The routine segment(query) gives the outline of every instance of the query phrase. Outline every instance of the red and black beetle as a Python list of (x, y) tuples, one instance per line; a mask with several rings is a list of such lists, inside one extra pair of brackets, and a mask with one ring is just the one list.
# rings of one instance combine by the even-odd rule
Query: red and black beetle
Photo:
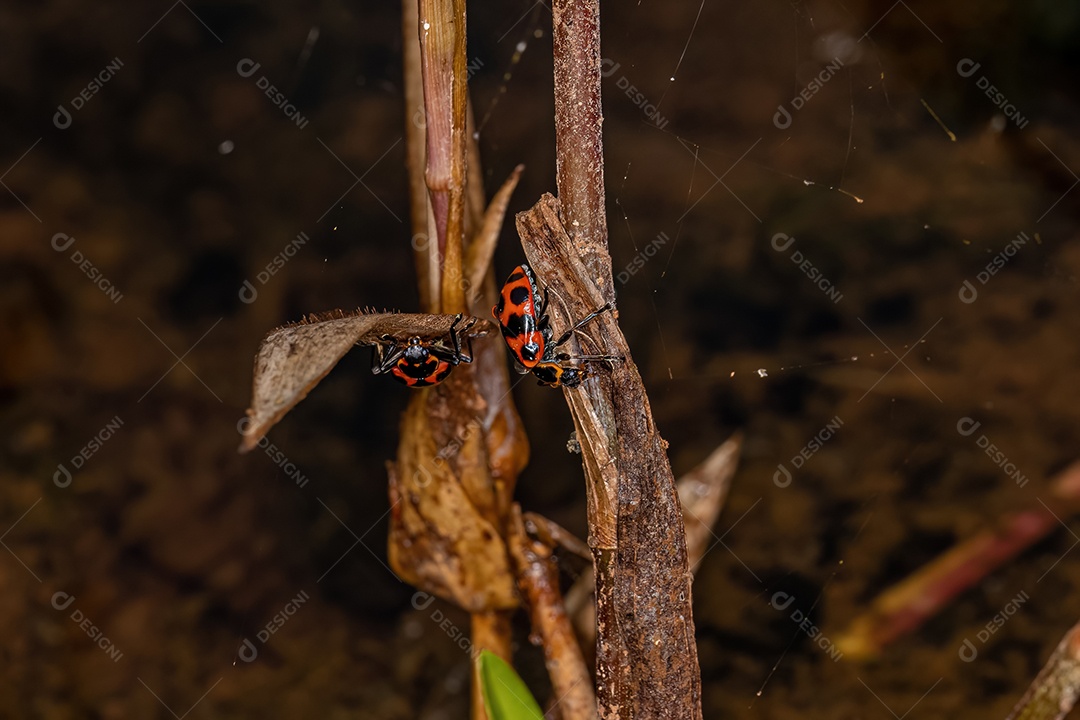
[(526, 263), (513, 270), (501, 290), (498, 304), (492, 308), (492, 315), (499, 323), (504, 340), (519, 365), (536, 376), (540, 384), (552, 387), (576, 387), (587, 378), (588, 372), (584, 367), (566, 364), (566, 361), (610, 361), (620, 359), (614, 356), (598, 355), (573, 356), (555, 351), (572, 337), (574, 332), (601, 314), (612, 309), (611, 303), (606, 304), (576, 323), (557, 340), (552, 342), (552, 331), (547, 310), (548, 296), (545, 290), (542, 301), (540, 290), (532, 271)]
[[(446, 345), (443, 340), (425, 341), (417, 336), (411, 337), (405, 343), (389, 335), (382, 337), (383, 342), (376, 345), (372, 365), (372, 373), (377, 374), (390, 373), (393, 377), (410, 387), (419, 388), (433, 386), (446, 378), (454, 367), (461, 363), (472, 363), (471, 346), (468, 354), (462, 351), (461, 340), (457, 326), (464, 316), (458, 314), (448, 332), (450, 346)], [(472, 322), (459, 332), (467, 334)]]

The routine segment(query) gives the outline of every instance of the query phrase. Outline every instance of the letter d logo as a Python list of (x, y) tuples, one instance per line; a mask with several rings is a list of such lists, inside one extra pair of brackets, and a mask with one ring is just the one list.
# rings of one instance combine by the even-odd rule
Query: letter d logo
[(69, 111), (62, 105), (58, 105), (57, 112), (54, 114), (53, 121), (54, 126), (62, 130), (67, 129), (72, 123), (72, 117)]
[(783, 105), (779, 105), (778, 109), (773, 118), (773, 124), (779, 129), (787, 129), (791, 124), (793, 118)]
[(783, 464), (779, 464), (778, 469), (774, 474), (773, 480), (775, 485), (780, 488), (786, 488), (792, 483), (792, 475)]
[(236, 67), (238, 74), (242, 77), (247, 78), (254, 74), (261, 66), (260, 64), (248, 58), (246, 58), (239, 61)]
[(258, 655), (258, 651), (256, 647), (249, 639), (245, 638), (238, 652), (239, 658), (245, 662), (249, 663), (255, 660)]
[(52, 247), (58, 252), (66, 251), (75, 241), (75, 239), (65, 233), (56, 233), (51, 240)]
[(246, 304), (251, 304), (257, 299), (258, 293), (255, 287), (247, 280), (245, 280), (243, 285), (238, 292), (239, 299)]
[(411, 601), (414, 608), (421, 611), (431, 605), (435, 597), (425, 592), (421, 591), (414, 594)]
[(606, 78), (614, 74), (621, 66), (621, 64), (607, 58), (602, 59), (600, 64), (601, 68), (601, 75)]
[(972, 76), (979, 68), (981, 65), (968, 58), (964, 58), (957, 63), (956, 70), (960, 76), (966, 78)]
[(971, 304), (977, 299), (978, 293), (975, 287), (971, 284), (969, 280), (964, 280), (963, 284), (958, 293), (959, 299), (966, 304)]
[(794, 238), (784, 233), (777, 233), (772, 237), (771, 242), (773, 248), (779, 252), (784, 252), (794, 243)]
[(792, 604), (795, 598), (789, 594), (784, 592), (777, 592), (772, 597), (770, 604), (777, 610), (784, 610)]
[(56, 610), (66, 610), (74, 601), (75, 597), (63, 591), (57, 591), (52, 597), (51, 603)]
[(60, 488), (67, 488), (72, 483), (72, 476), (65, 466), (62, 462), (54, 474), (53, 479), (55, 485)]
[(964, 436), (970, 436), (981, 426), (981, 422), (976, 421), (968, 417), (964, 417), (959, 420), (957, 424), (957, 429), (958, 433)]

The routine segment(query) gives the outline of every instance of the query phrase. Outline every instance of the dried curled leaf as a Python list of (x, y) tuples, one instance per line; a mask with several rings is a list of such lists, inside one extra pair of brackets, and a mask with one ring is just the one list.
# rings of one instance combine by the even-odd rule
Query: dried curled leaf
[(474, 305), (482, 293), (484, 279), (491, 270), (494, 252), (510, 199), (524, 169), (524, 165), (518, 164), (493, 198), (484, 214), (482, 225), (473, 242), (466, 249), (465, 268), (470, 305)]
[[(415, 336), (425, 340), (434, 340), (445, 337), (455, 319), (454, 315), (417, 314), (363, 311), (348, 313), (341, 310), (309, 316), (300, 322), (287, 325), (271, 331), (262, 341), (255, 359), (252, 402), (239, 451), (247, 452), (293, 407), (301, 401), (330, 371), (354, 345), (375, 345), (386, 335), (402, 341)], [(464, 326), (470, 328), (463, 334), (469, 338), (482, 336), (494, 328), (488, 320), (467, 320)]]
[[(459, 413), (474, 417), (483, 411), (483, 405), (455, 391), (454, 385), (468, 381), (454, 375), (426, 396), (413, 395), (401, 423), (401, 438), (396, 462), (388, 464), (391, 512), (388, 547), (388, 563), (399, 578), (429, 593), (443, 598), (472, 613), (514, 609), (519, 603), (509, 557), (503, 536), (501, 514), (491, 482), (487, 480), (482, 427), (479, 423), (462, 425), (449, 416)], [(449, 437), (433, 426), (432, 417), (445, 419), (453, 430)]]

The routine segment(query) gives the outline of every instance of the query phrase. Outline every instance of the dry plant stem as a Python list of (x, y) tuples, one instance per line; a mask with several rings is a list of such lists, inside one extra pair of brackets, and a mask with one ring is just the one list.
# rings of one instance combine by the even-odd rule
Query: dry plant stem
[(592, 556), (590, 548), (572, 533), (544, 516), (531, 512), (527, 512), (522, 515), (527, 532), (536, 537), (543, 543), (553, 549), (558, 547), (587, 561), (591, 562)]
[(564, 223), (580, 258), (588, 270), (588, 277), (599, 289), (605, 301), (614, 301), (614, 289), (607, 241), (602, 134), (600, 24), (598, 0), (557, 0), (552, 5), (553, 25), (556, 150), (558, 196), (562, 206)]
[[(509, 611), (518, 604), (504, 539), (506, 517), (516, 478), (528, 455), (527, 442), (511, 400), (504, 354), (493, 336), (474, 345), (474, 364), (460, 367), (440, 386), (414, 394), (402, 423), (402, 436), (396, 463), (390, 466), (391, 523), (390, 562), (399, 575), (417, 586), (451, 600), (471, 612), (473, 651), (488, 649), (510, 660)], [(405, 0), (406, 84), (414, 90), (422, 85), (423, 111), (409, 117), (411, 194), (416, 263), (426, 309), (435, 313), (444, 308), (465, 311), (467, 284), (474, 278), (485, 279), (484, 291), (494, 296), (489, 252), (476, 252), (467, 267), (465, 229), (470, 227), (473, 245), (484, 246), (488, 235), (480, 231), (483, 220), (483, 190), (476, 147), (471, 147), (476, 166), (471, 174), (467, 172), (468, 120), (464, 0), (412, 0), (415, 13)], [(474, 677), (472, 719), (482, 720), (486, 717)], [(501, 215), (506, 210), (496, 205), (488, 214)]]
[[(582, 446), (597, 592), (597, 691), (601, 718), (701, 718), (700, 680), (691, 603), (691, 583), (682, 518), (665, 444), (655, 427), (642, 381), (615, 319), (606, 314), (593, 332), (607, 340), (598, 352), (626, 357), (609, 375), (601, 374), (581, 389), (566, 392)], [(603, 168), (599, 0), (554, 0), (553, 27), (557, 183), (561, 207), (551, 198), (543, 197), (534, 209), (519, 216), (519, 228), (529, 261), (576, 318), (615, 300), (607, 238)]]
[[(677, 480), (677, 490), (682, 506), (686, 530), (687, 552), (692, 574), (696, 573), (701, 559), (710, 547), (715, 544), (716, 536), (713, 528), (725, 504), (731, 482), (737, 469), (742, 445), (742, 433), (736, 433), (718, 447), (701, 463)], [(567, 593), (565, 604), (582, 644), (592, 644), (595, 640), (596, 615), (594, 602), (595, 578), (591, 575), (581, 575)]]
[(1053, 499), (1048, 507), (1040, 503), (1028, 509), (1007, 515), (994, 527), (982, 531), (949, 550), (876, 598), (869, 611), (856, 618), (844, 632), (835, 639), (838, 648), (852, 659), (874, 658), (885, 646), (919, 627), (954, 598), (1060, 526), (1060, 519), (1080, 510), (1080, 463), (1073, 463), (1052, 482)]
[(419, 25), (417, 0), (403, 0), (403, 54), (405, 113), (405, 137), (407, 164), (409, 171), (410, 218), (413, 252), (417, 275), (421, 307), (426, 312), (438, 312), (438, 290), (439, 254), (429, 251), (427, 246), (432, 242), (428, 234), (429, 205), (424, 173), (426, 162), (426, 128), (424, 104), (424, 92), (419, 39), (417, 29)]
[[(584, 351), (624, 357), (607, 372), (596, 366), (596, 375), (581, 388), (565, 391), (581, 446), (585, 470), (590, 534), (597, 583), (597, 689), (600, 718), (669, 718), (683, 720), (701, 717), (700, 681), (691, 604), (691, 582), (682, 517), (665, 443), (655, 426), (642, 380), (614, 316), (604, 313), (583, 333), (606, 341)], [(560, 218), (558, 200), (546, 194), (532, 209), (517, 215), (517, 227), (529, 262), (551, 290), (553, 309), (561, 312), (562, 324), (591, 312), (605, 301), (600, 291), (589, 278)]]
[(464, 277), (464, 234), (466, 203), (468, 119), (467, 53), (466, 36), (466, 0), (440, 0), (440, 4), (450, 5), (454, 32), (452, 86), (451, 170), (452, 182), (449, 189), (446, 242), (443, 275), (442, 308), (454, 308), (453, 312), (463, 312), (466, 308), (464, 285), (460, 282), (446, 282), (447, 277), (459, 278)]
[(442, 262), (440, 308), (452, 312), (463, 312), (465, 305), (464, 293), (460, 282), (447, 282), (447, 277), (460, 278), (462, 265), (465, 203), (467, 116), (466, 29), (464, 0), (419, 0), (419, 33), (427, 138), (427, 160), (426, 179), (434, 217), (439, 256)]
[(533, 632), (541, 638), (546, 664), (562, 720), (596, 720), (596, 701), (589, 672), (564, 607), (558, 581), (558, 569), (549, 546), (528, 538), (519, 505), (513, 506), (508, 536), (509, 549), (516, 566), (519, 587), (530, 610)]
[(1071, 711), (1080, 695), (1080, 622), (1067, 632), (1042, 670), (1006, 720), (1061, 720)]
[(452, 160), (452, 96), (453, 92), (454, 36), (457, 30), (454, 23), (452, 2), (448, 0), (418, 0), (417, 31), (419, 35), (420, 53), (423, 84), (424, 120), (426, 131), (426, 165), (425, 178), (436, 220), (439, 253), (444, 253)]

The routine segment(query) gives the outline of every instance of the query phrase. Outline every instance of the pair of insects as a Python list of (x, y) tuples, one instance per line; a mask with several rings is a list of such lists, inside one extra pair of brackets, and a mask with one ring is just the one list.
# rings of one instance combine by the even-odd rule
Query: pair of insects
[[(575, 331), (612, 307), (606, 304), (576, 323), (553, 343), (549, 316), (547, 312), (548, 296), (545, 289), (542, 300), (538, 284), (528, 265), (523, 264), (514, 269), (501, 290), (498, 303), (491, 312), (499, 324), (504, 339), (522, 372), (531, 372), (542, 385), (553, 387), (578, 387), (589, 374), (585, 368), (567, 363), (571, 361), (611, 361), (619, 358), (601, 355), (574, 356), (556, 351), (570, 339)], [(426, 387), (442, 382), (457, 364), (472, 362), (471, 352), (462, 351), (461, 335), (467, 333), (472, 323), (458, 330), (462, 317), (458, 315), (448, 333), (449, 345), (444, 340), (426, 341), (414, 336), (404, 344), (389, 336), (384, 338), (385, 344), (377, 346), (372, 369), (375, 374), (388, 373), (410, 387)]]

